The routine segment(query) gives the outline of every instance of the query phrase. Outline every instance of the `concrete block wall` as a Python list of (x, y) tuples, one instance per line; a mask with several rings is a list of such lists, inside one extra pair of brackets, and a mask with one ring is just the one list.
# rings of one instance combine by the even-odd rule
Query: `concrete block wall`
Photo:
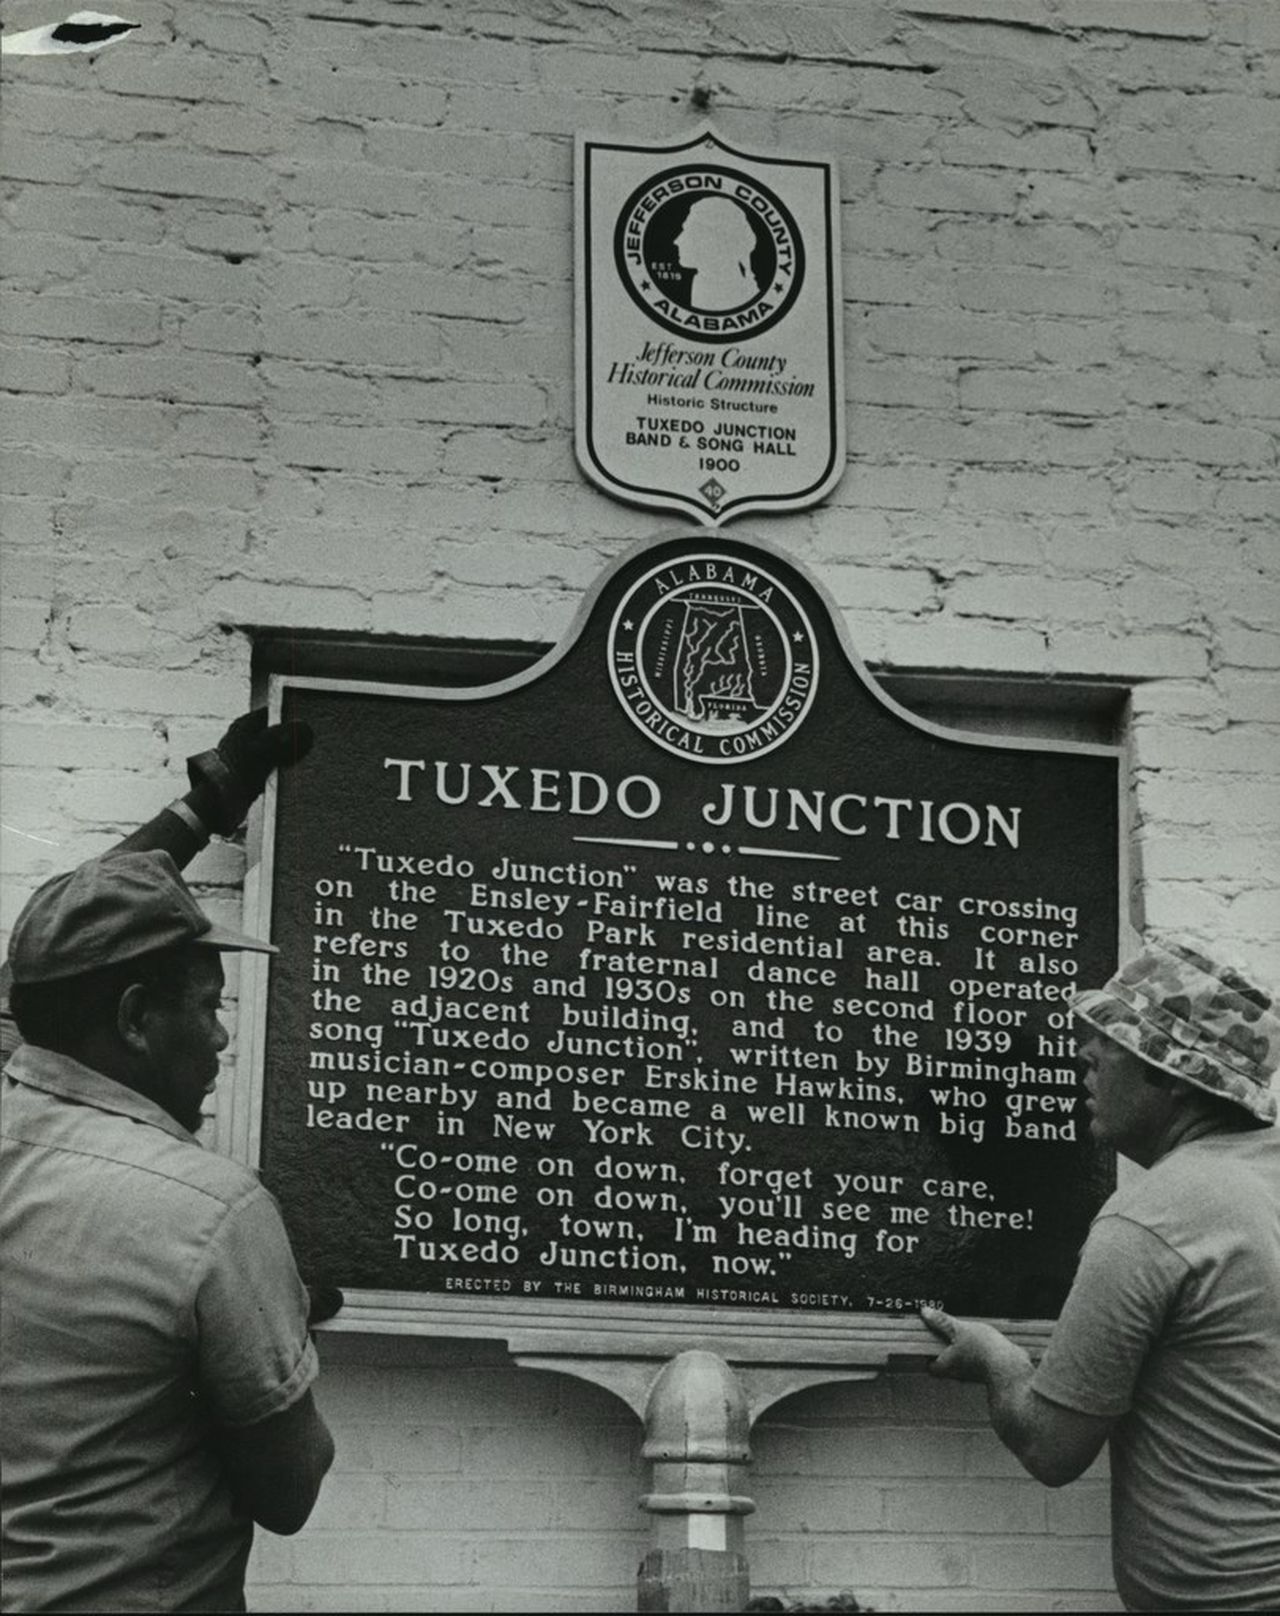
[(639, 1499), (641, 1427), (622, 1403), (602, 1390), (564, 1376), (511, 1369), (501, 1351), (434, 1342), (327, 1335), (321, 1340), (323, 1404), (338, 1450), (337, 1466), (305, 1531), (288, 1541), (259, 1533), (251, 1568), (251, 1603), (254, 1610), (475, 1611), (584, 1611), (634, 1608), (635, 1570), (647, 1546)]
[[(731, 142), (834, 154), (842, 192), (849, 465), (822, 509), (729, 527), (769, 538), (823, 579), (873, 665), (1130, 684), (1136, 922), (1194, 932), (1280, 980), (1280, 547), (1276, 537), (1277, 202), (1273, 137), (1280, 86), (1280, 16), (1271, 0), (732, 0), (704, 4), (419, 0), (138, 0), (139, 33), (95, 57), (5, 59), (0, 127), (2, 320), (4, 831), (0, 921), (7, 923), (36, 879), (105, 846), (183, 787), (183, 760), (248, 703), (255, 628), (553, 641), (604, 564), (672, 520), (615, 504), (583, 482), (572, 455), (572, 139), (578, 129), (669, 139), (710, 115)], [(426, 1345), (404, 1362), (329, 1336), (324, 1392), (342, 1436), (322, 1515), (296, 1541), (260, 1545), (252, 1595), (263, 1608), (626, 1608), (643, 1539), (634, 1422), (602, 1393), (476, 1360), (443, 1368)], [(755, 1579), (763, 1589), (855, 1590), (887, 1609), (1111, 1607), (1099, 1481), (1048, 1496), (1009, 1467), (967, 1393), (914, 1378), (780, 1404), (758, 1431)], [(207, 898), (234, 914), (245, 867), (239, 847), (220, 843), (193, 867)], [(14, 0), (8, 28), (55, 19), (51, 0)]]
[(748, 1522), (753, 1574), (762, 1589), (851, 1591), (880, 1611), (1118, 1610), (1109, 1558), (1109, 1500), (1105, 1455), (1073, 1487), (1054, 1492), (1030, 1482), (987, 1428), (984, 1393), (976, 1388), (907, 1375), (797, 1394), (771, 1409), (753, 1431), (755, 1515)]

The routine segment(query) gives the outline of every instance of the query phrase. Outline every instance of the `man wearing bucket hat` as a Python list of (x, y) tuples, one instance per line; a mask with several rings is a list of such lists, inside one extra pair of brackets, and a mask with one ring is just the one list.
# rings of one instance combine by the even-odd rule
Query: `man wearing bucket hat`
[(307, 1518), (334, 1452), (310, 1392), (318, 1364), (308, 1330), (308, 1302), (278, 1209), (250, 1169), (199, 1148), (194, 1136), (228, 1036), (218, 1017), (226, 951), (275, 952), (271, 944), (216, 926), (194, 901), (170, 852), (124, 847), (45, 883), (24, 906), (10, 939), (11, 1007), (24, 1043), (5, 1068), (0, 1163), (6, 1278), (0, 1329), (5, 1610), (243, 1610), (244, 1573), (255, 1521), (277, 1532), (295, 1532)]
[(1129, 1610), (1280, 1610), (1280, 1133), (1272, 1082), (1280, 1056), (1280, 1020), (1273, 995), (1184, 942), (1152, 942), (1101, 989), (1077, 994), (1072, 1007), (1089, 1032), (1082, 1048), (1093, 1137), (1150, 1171), (1123, 1182), (1092, 1224), (1070, 1294), (1039, 1366), (995, 1328), (924, 1309), (924, 1322), (949, 1344), (932, 1366), (936, 1374), (985, 1383), (995, 1432), (1035, 1477), (1054, 1486), (1076, 1479), (1110, 1440), (1113, 1562), (1119, 1592)]

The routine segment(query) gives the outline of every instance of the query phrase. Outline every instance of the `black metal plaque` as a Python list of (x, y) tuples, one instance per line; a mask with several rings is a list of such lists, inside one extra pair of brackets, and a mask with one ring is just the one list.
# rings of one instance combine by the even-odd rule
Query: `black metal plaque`
[(1002, 742), (947, 732), (906, 715), (862, 671), (816, 586), (774, 551), (696, 538), (638, 548), (604, 578), (567, 643), (519, 678), (486, 689), (434, 691), (281, 679), (277, 702), (316, 730), (312, 757), (279, 779), (268, 848), (273, 960), (266, 1009), (260, 1158), (307, 1274), (378, 1292), (902, 1316), (924, 1301), (998, 1318), (1049, 1319), (1061, 1306), (1088, 1223), (1113, 1183), (1112, 1159), (1091, 1145), (1066, 1000), (1077, 984), (1099, 983), (1115, 968), (1119, 888), (1118, 756), (1112, 748)]

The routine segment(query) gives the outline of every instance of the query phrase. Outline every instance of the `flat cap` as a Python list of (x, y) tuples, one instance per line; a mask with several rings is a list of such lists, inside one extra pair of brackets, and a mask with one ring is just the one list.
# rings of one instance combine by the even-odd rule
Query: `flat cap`
[(169, 852), (155, 851), (112, 851), (46, 882), (28, 899), (11, 933), (8, 959), (14, 982), (34, 984), (71, 978), (173, 946), (192, 944), (223, 950), (277, 953), (275, 945), (219, 926), (198, 906)]

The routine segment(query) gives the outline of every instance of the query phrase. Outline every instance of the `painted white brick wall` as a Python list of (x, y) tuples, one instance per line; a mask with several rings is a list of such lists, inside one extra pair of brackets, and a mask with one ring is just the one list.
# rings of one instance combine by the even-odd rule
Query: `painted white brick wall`
[[(1280, 13), (1270, 0), (948, 0), (531, 6), (500, 0), (474, 11), (439, 0), (138, 0), (139, 34), (95, 58), (6, 60), (3, 111), (3, 639), (4, 921), (39, 877), (106, 845), (181, 788), (184, 760), (248, 702), (252, 625), (546, 641), (559, 636), (601, 566), (671, 521), (614, 505), (581, 481), (572, 455), (572, 135), (580, 129), (665, 138), (696, 124), (695, 84), (730, 141), (834, 153), (842, 180), (850, 460), (846, 477), (822, 510), (730, 529), (767, 535), (828, 584), (866, 658), (885, 665), (1132, 680), (1135, 919), (1198, 934), (1280, 980), (1280, 682), (1274, 129), (1280, 85)], [(644, 1540), (637, 1423), (602, 1391), (437, 1346), (327, 1337), (321, 1396), (338, 1432), (339, 1458), (317, 1517), (296, 1540), (263, 1538), (252, 1565), (256, 1609), (627, 1609)], [(910, 1377), (789, 1399), (757, 1429), (752, 1555), (757, 1587), (795, 1592), (851, 1588), (883, 1609), (1112, 1609), (1103, 1478), (1051, 1495), (1025, 1479), (990, 1436), (971, 1391)], [(224, 844), (194, 866), (207, 897), (234, 914), (244, 860)]]

